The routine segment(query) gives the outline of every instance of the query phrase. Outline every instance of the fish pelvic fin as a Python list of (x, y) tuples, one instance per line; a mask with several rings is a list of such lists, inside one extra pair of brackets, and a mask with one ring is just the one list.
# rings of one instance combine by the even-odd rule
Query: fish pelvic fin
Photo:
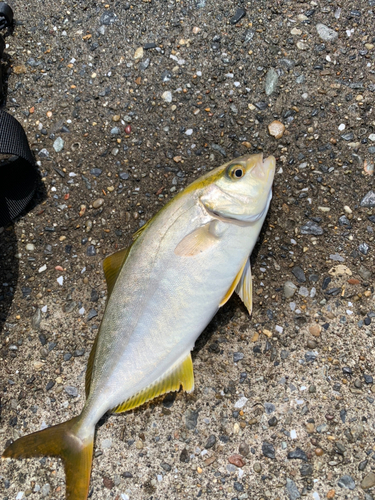
[(232, 284), (223, 298), (219, 305), (219, 307), (221, 307), (226, 304), (236, 289), (241, 279), (247, 264), (248, 260), (248, 257), (245, 262), (243, 264), (240, 270), (237, 274)]
[(62, 458), (64, 465), (66, 476), (66, 500), (84, 500), (88, 497), (93, 450), (94, 432), (94, 428), (91, 436), (85, 440), (83, 440), (77, 436), (76, 431), (77, 425), (80, 417), (76, 417), (68, 421), (25, 436), (17, 440), (7, 447), (2, 456), (3, 459), (8, 458), (13, 458), (18, 459), (45, 456), (57, 456)]
[(166, 393), (179, 390), (181, 385), (186, 392), (192, 392), (194, 389), (194, 376), (191, 356), (190, 352), (186, 358), (172, 366), (170, 370), (169, 370), (153, 383), (116, 407), (112, 411), (115, 413), (121, 413), (137, 407), (152, 399)]
[(252, 296), (252, 276), (251, 272), (250, 257), (246, 262), (241, 276), (239, 281), (236, 286), (235, 290), (243, 302), (247, 309), (250, 315), (252, 314), (253, 301)]

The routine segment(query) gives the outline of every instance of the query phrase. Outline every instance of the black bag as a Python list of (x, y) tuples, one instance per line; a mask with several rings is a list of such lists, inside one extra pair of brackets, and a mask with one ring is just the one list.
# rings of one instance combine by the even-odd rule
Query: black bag
[[(26, 207), (33, 197), (39, 176), (34, 159), (29, 147), (26, 135), (20, 123), (13, 117), (4, 111), (0, 109), (0, 227), (6, 226), (12, 222)], [(13, 13), (10, 7), (5, 2), (0, 2), (0, 29), (9, 28), (13, 25)], [(5, 78), (3, 74), (3, 68), (0, 63), (0, 81), (1, 91), (3, 91), (5, 84)], [(4, 38), (0, 35), (0, 62), (5, 45)], [(1, 101), (4, 100), (5, 93), (0, 92), (2, 98)]]

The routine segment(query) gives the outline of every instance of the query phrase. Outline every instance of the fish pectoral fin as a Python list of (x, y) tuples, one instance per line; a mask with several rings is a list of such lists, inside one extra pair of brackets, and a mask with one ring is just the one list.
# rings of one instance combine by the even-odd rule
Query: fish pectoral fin
[(246, 264), (249, 260), (250, 259), (246, 259), (240, 270), (237, 274), (231, 286), (222, 300), (219, 305), (219, 307), (221, 307), (226, 304), (226, 303), (230, 298), (235, 290), (237, 291), (236, 288), (242, 277)]
[(194, 388), (194, 376), (191, 356), (190, 352), (187, 357), (181, 362), (177, 363), (169, 370), (152, 384), (119, 405), (112, 410), (115, 413), (121, 413), (137, 407), (150, 400), (165, 393), (179, 390), (181, 385), (185, 391), (192, 392)]
[(103, 262), (103, 268), (107, 284), (108, 294), (108, 298), (109, 298), (123, 264), (128, 256), (131, 246), (126, 248), (112, 254), (105, 258)]
[(186, 257), (190, 257), (195, 256), (206, 251), (212, 247), (220, 241), (215, 235), (210, 232), (210, 223), (208, 223), (185, 236), (175, 248), (174, 253), (179, 256)]
[(252, 310), (252, 278), (251, 271), (250, 258), (248, 258), (245, 264), (241, 277), (236, 286), (235, 290), (243, 302), (251, 316)]

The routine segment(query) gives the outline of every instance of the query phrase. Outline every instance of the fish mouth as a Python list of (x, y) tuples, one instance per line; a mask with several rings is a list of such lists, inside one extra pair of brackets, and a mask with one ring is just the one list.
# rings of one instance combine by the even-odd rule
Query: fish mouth
[[(250, 156), (247, 161), (247, 169), (251, 170), (251, 175), (257, 179), (264, 181), (270, 180), (272, 183), (273, 177), (275, 170), (276, 165), (276, 161), (274, 156), (269, 156), (265, 159), (263, 159), (263, 153), (259, 153), (256, 157), (255, 166), (254, 166), (254, 155)], [(269, 179), (271, 175), (272, 179)]]

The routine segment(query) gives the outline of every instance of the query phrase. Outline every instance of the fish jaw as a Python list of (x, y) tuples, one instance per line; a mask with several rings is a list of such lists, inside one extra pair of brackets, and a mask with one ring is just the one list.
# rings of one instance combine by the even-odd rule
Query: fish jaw
[(205, 189), (199, 199), (201, 203), (208, 213), (221, 219), (239, 223), (250, 224), (262, 219), (268, 209), (272, 196), (272, 186), (275, 170), (275, 159), (272, 155), (263, 161), (263, 154), (249, 155), (230, 163), (226, 171), (237, 166), (244, 172), (243, 178), (239, 179), (230, 179), (229, 176), (224, 174)]

